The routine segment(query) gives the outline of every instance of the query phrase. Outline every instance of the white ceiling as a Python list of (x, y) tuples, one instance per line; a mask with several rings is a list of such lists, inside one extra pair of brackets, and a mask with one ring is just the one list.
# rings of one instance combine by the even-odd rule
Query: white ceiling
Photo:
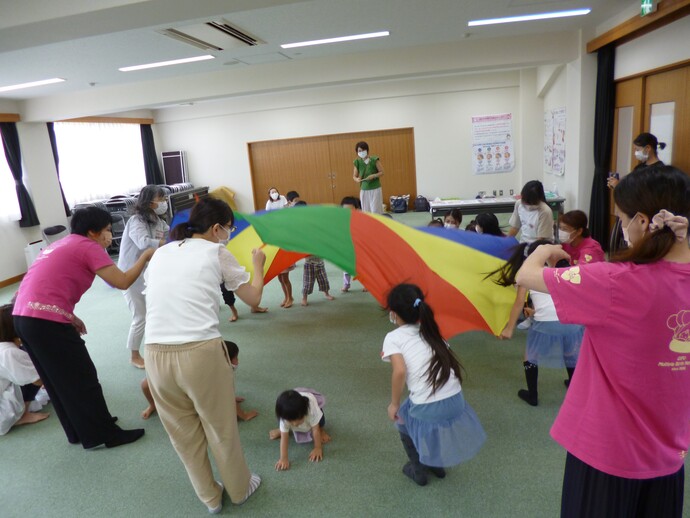
[[(273, 67), (280, 61), (282, 74), (293, 64), (295, 70), (303, 70), (312, 60), (315, 67), (348, 56), (357, 59), (365, 53), (409, 49), (418, 51), (420, 47), (481, 41), (500, 37), (576, 31), (582, 28), (592, 29), (622, 12), (630, 12), (631, 0), (319, 0), (301, 2), (286, 0), (68, 0), (0, 0), (0, 86), (58, 77), (68, 80), (59, 84), (1, 93), (0, 100), (17, 102), (19, 107), (103, 91), (104, 96), (112, 94), (114, 88), (157, 88), (161, 80), (189, 83), (190, 78), (232, 72), (232, 80), (259, 67)], [(225, 21), (264, 42), (254, 47), (241, 46), (208, 52), (162, 35), (158, 31), (168, 28), (182, 28), (207, 21)], [(467, 28), (467, 20), (584, 7), (592, 7), (592, 13), (583, 17), (474, 28)], [(388, 29), (392, 34), (385, 38), (284, 50), (279, 44)], [(206, 54), (213, 54), (217, 59), (196, 63), (125, 73), (117, 71), (121, 67)], [(169, 94), (164, 103), (201, 101), (207, 94), (200, 88), (198, 94), (188, 89), (176, 97)], [(118, 105), (118, 109), (155, 108), (155, 102), (144, 106), (133, 98), (131, 107)]]

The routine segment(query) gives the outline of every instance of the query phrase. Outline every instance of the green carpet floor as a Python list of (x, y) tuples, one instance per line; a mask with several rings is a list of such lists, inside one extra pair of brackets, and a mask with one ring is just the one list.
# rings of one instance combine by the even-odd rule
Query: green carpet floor
[[(335, 300), (329, 302), (316, 292), (307, 307), (280, 308), (281, 292), (276, 280), (265, 288), (263, 304), (270, 308), (267, 314), (253, 314), (239, 302), (240, 320), (228, 324), (229, 310), (223, 307), (221, 332), (240, 346), (240, 367), (237, 373), (237, 393), (245, 397), (244, 409), (258, 409), (260, 416), (239, 426), (243, 447), (250, 468), (264, 478), (261, 488), (243, 507), (234, 506), (226, 500), (222, 514), (251, 517), (416, 517), (425, 516), (508, 517), (558, 517), (565, 453), (547, 434), (564, 396), (563, 372), (544, 369), (540, 373), (540, 405), (533, 409), (517, 398), (516, 393), (525, 384), (521, 365), (526, 332), (506, 343), (484, 333), (468, 333), (450, 340), (467, 372), (463, 388), (467, 401), (474, 407), (489, 436), (483, 449), (472, 461), (449, 470), (445, 480), (431, 479), (428, 487), (418, 487), (400, 472), (406, 460), (398, 436), (386, 414), (390, 389), (390, 366), (379, 360), (382, 340), (391, 327), (387, 315), (356, 281), (350, 293), (340, 294), (341, 271), (329, 265), (328, 272)], [(198, 500), (157, 416), (145, 421), (138, 415), (147, 406), (138, 386), (145, 374), (129, 365), (125, 344), (130, 317), (122, 294), (97, 279), (75, 310), (90, 331), (85, 338), (98, 372), (110, 410), (124, 428), (145, 427), (146, 435), (136, 443), (118, 448), (90, 451), (68, 444), (55, 415), (37, 424), (15, 428), (0, 439), (0, 517), (181, 517), (206, 515), (206, 509)], [(291, 469), (285, 473), (273, 470), (279, 455), (277, 441), (268, 441), (268, 432), (276, 423), (271, 409), (280, 391), (297, 386), (313, 387), (326, 395), (327, 428), (334, 441), (324, 447), (323, 463), (308, 463), (309, 445), (290, 444)], [(426, 224), (429, 215), (413, 213), (395, 217), (413, 225)], [(290, 274), (296, 299), (301, 289), (301, 266)], [(14, 285), (0, 290), (0, 302), (7, 302), (18, 287)]]

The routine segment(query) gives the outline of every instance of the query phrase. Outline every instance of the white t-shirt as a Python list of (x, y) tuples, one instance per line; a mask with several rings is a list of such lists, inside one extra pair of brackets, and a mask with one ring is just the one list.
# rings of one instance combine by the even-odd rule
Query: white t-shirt
[(409, 399), (416, 404), (422, 404), (442, 400), (455, 395), (461, 391), (461, 384), (453, 371), (447, 382), (432, 395), (432, 389), (427, 380), (427, 374), (432, 358), (432, 348), (421, 338), (419, 325), (403, 325), (385, 336), (381, 356), (383, 361), (390, 362), (390, 356), (394, 354), (402, 354), (406, 367), (406, 382), (409, 392)]
[(172, 345), (213, 339), (221, 336), (219, 329), (220, 283), (224, 282), (227, 289), (233, 291), (250, 280), (250, 275), (224, 246), (199, 238), (194, 238), (169, 243), (157, 250), (150, 262), (145, 274), (146, 290), (146, 342)]
[(319, 406), (315, 396), (310, 393), (297, 391), (300, 395), (305, 396), (309, 399), (309, 406), (308, 413), (303, 422), (298, 426), (292, 426), (288, 421), (281, 419), (279, 421), (279, 427), (281, 432), (286, 433), (290, 431), (297, 432), (308, 432), (315, 426), (318, 424), (323, 416), (323, 413)]
[(272, 199), (268, 200), (266, 204), (266, 211), (276, 210), (288, 206), (288, 202), (286, 198), (282, 195), (280, 195), (278, 200), (273, 201)]
[(531, 243), (538, 239), (553, 239), (553, 213), (550, 207), (546, 203), (542, 202), (537, 206), (526, 206), (519, 199), (515, 205), (514, 210), (510, 218), (509, 223), (511, 227), (520, 229), (521, 232), (520, 243)]
[(39, 376), (28, 354), (10, 342), (0, 342), (0, 435), (4, 435), (21, 417), (24, 413), (25, 407), (20, 387), (37, 381)]
[(530, 295), (532, 299), (535, 311), (534, 317), (535, 321), (557, 321), (559, 320), (557, 315), (555, 306), (552, 297), (548, 294), (532, 290), (530, 290)]

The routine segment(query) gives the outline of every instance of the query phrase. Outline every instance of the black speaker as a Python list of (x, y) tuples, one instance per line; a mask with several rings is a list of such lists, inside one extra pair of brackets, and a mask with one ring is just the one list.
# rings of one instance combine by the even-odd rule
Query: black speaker
[(183, 151), (170, 151), (161, 153), (165, 180), (165, 184), (170, 185), (189, 182), (188, 181), (185, 152)]

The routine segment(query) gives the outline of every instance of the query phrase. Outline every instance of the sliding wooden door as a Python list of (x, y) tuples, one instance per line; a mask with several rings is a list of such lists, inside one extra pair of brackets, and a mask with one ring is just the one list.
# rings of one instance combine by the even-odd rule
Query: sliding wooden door
[(379, 156), (384, 170), (384, 175), (382, 179), (384, 202), (392, 195), (409, 194), (413, 200), (416, 196), (416, 179), (413, 129), (409, 128), (330, 135), (306, 138), (256, 142), (248, 144), (254, 196), (255, 209), (264, 209), (269, 189), (274, 186), (283, 194), (290, 190), (296, 190), (304, 200), (311, 204), (330, 203), (339, 204), (344, 196), (359, 196), (359, 185), (352, 180), (353, 161), (356, 157), (355, 144), (363, 140), (369, 144), (371, 154)]

